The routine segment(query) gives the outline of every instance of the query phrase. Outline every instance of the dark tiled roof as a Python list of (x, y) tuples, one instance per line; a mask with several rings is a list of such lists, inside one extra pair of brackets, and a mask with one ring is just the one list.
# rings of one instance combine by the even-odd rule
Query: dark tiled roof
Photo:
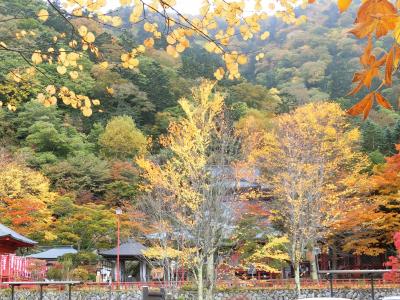
[(36, 258), (38, 259), (55, 260), (62, 256), (66, 254), (75, 254), (78, 252), (71, 246), (59, 246), (61, 247), (52, 248), (45, 251), (30, 255), (28, 257)]
[[(143, 256), (143, 251), (147, 249), (145, 246), (138, 242), (130, 238), (127, 242), (123, 243), (120, 244), (120, 256), (126, 257)], [(112, 257), (117, 256), (117, 247), (114, 248), (109, 250), (101, 251), (100, 250), (99, 254), (105, 257)]]
[(15, 240), (31, 245), (34, 245), (38, 243), (18, 233), (7, 227), (2, 224), (0, 224), (0, 237), (7, 237), (7, 236), (11, 237)]

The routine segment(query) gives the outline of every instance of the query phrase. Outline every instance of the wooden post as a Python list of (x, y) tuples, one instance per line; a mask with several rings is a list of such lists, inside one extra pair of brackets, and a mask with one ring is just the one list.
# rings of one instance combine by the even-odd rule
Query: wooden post
[(11, 285), (11, 300), (14, 300), (15, 299), (14, 292), (14, 287), (15, 289), (14, 285)]
[(68, 286), (68, 299), (71, 300), (72, 298), (72, 293), (71, 288), (72, 290), (72, 286), (70, 283)]
[(43, 300), (43, 285), (40, 284), (39, 287), (40, 285), (40, 292), (39, 299), (42, 300)]
[(330, 290), (330, 296), (333, 297), (333, 273), (329, 273)]
[(375, 300), (375, 296), (374, 285), (374, 275), (375, 274), (371, 273), (371, 294), (372, 300)]

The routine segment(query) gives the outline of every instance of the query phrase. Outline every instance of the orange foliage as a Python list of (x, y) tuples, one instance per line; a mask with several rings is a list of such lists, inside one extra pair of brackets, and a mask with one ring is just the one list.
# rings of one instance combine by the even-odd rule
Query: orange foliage
[[(365, 0), (359, 7), (355, 21), (355, 26), (350, 32), (360, 39), (368, 37), (368, 42), (363, 54), (359, 59), (364, 69), (355, 73), (353, 79), (353, 83), (358, 83), (355, 87), (348, 95), (353, 95), (357, 93), (365, 86), (370, 92), (366, 96), (351, 108), (347, 111), (351, 115), (356, 115), (363, 114), (365, 119), (368, 115), (373, 105), (374, 99), (380, 105), (391, 110), (391, 105), (378, 91), (385, 85), (389, 86), (392, 85), (392, 74), (397, 70), (400, 57), (400, 49), (397, 45), (399, 38), (398, 32), (400, 27), (400, 19), (396, 7), (389, 0)], [(387, 35), (393, 31), (393, 46), (382, 57), (378, 59), (372, 54), (373, 46), (373, 36), (377, 40)], [(351, 0), (338, 0), (338, 6), (341, 13), (347, 10), (351, 3)], [(375, 78), (380, 83), (374, 90), (370, 90)], [(380, 77), (380, 68), (385, 68), (384, 77)]]

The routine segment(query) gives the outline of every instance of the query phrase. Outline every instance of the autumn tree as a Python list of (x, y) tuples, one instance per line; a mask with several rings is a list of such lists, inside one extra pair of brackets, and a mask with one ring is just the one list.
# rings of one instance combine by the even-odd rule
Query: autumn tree
[[(344, 244), (343, 246), (344, 250), (358, 254), (364, 254), (374, 256), (385, 253), (391, 244), (394, 233), (399, 231), (399, 200), (398, 188), (399, 184), (398, 179), (400, 157), (398, 153), (390, 157), (387, 157), (384, 165), (376, 167), (368, 183), (368, 189), (364, 189), (362, 196), (354, 205), (348, 207), (342, 211), (342, 221), (338, 223), (337, 229), (337, 233), (343, 237)], [(399, 152), (399, 145), (397, 149)]]
[(140, 130), (136, 126), (132, 118), (125, 116), (118, 116), (111, 119), (106, 126), (104, 131), (99, 138), (99, 143), (101, 147), (101, 151), (108, 157), (122, 159), (131, 158), (138, 154), (143, 154), (146, 150), (146, 145), (147, 143), (146, 138)]
[[(170, 153), (164, 161), (159, 161), (148, 158), (141, 158), (136, 161), (142, 170), (143, 186), (144, 195), (141, 201), (142, 207), (153, 220), (152, 224), (156, 224), (156, 233), (168, 236), (167, 241), (174, 239), (179, 245), (179, 250), (191, 253), (193, 263), (192, 270), (197, 283), (198, 299), (213, 299), (213, 294), (215, 278), (215, 264), (217, 252), (225, 236), (224, 232), (231, 222), (231, 215), (228, 203), (233, 200), (230, 191), (230, 182), (234, 181), (231, 167), (234, 147), (230, 141), (228, 132), (225, 133), (223, 115), (223, 96), (218, 93), (212, 93), (213, 85), (209, 82), (204, 82), (198, 88), (193, 90), (192, 100), (182, 98), (179, 102), (184, 112), (184, 117), (169, 126), (168, 134), (161, 138), (161, 143), (165, 150)], [(171, 247), (171, 243), (164, 245), (164, 249)]]
[(97, 205), (92, 203), (81, 205), (76, 204), (73, 198), (66, 196), (56, 198), (50, 207), (53, 214), (53, 220), (51, 227), (55, 235), (55, 242), (59, 244), (73, 245), (79, 250), (103, 249), (112, 246), (115, 239), (116, 219), (113, 210), (107, 208), (102, 205)]
[(18, 232), (38, 240), (46, 241), (50, 241), (55, 238), (49, 227), (51, 222), (51, 214), (48, 207), (54, 200), (55, 194), (50, 191), (50, 183), (48, 179), (40, 173), (25, 166), (23, 162), (13, 157), (2, 149), (0, 153), (0, 215), (2, 223), (14, 229)]
[[(272, 132), (265, 133), (263, 137), (256, 139), (248, 138), (257, 142), (259, 146), (254, 147), (249, 158), (259, 165), (264, 169), (266, 182), (272, 185), (272, 193), (276, 199), (273, 203), (273, 208), (276, 212), (274, 219), (276, 223), (287, 236), (289, 240), (291, 261), (294, 267), (297, 288), (300, 289), (299, 272), (299, 265), (307, 249), (311, 250), (326, 238), (330, 224), (336, 217), (343, 200), (341, 196), (347, 184), (347, 180), (359, 172), (365, 162), (365, 157), (358, 151), (359, 133), (357, 129), (352, 129), (347, 122), (345, 113), (337, 104), (329, 103), (313, 103), (298, 108), (290, 114), (285, 114), (276, 118)], [(313, 278), (317, 279), (315, 261), (311, 261)]]
[(277, 231), (273, 227), (270, 218), (272, 213), (269, 211), (267, 201), (251, 199), (250, 194), (253, 193), (259, 196), (263, 194), (254, 191), (246, 192), (241, 196), (245, 199), (239, 205), (240, 209), (239, 220), (236, 225), (234, 236), (234, 240), (236, 243), (236, 249), (240, 255), (240, 265), (244, 268), (252, 266), (259, 270), (274, 273), (280, 273), (290, 259), (288, 253), (289, 246), (287, 237), (277, 234)]

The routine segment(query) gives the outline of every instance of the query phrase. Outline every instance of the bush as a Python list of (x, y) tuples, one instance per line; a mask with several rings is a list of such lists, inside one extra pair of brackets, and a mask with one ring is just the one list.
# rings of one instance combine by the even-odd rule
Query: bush
[(81, 267), (78, 267), (74, 269), (71, 274), (73, 279), (76, 280), (83, 281), (87, 281), (89, 278), (89, 273), (85, 268)]
[(47, 278), (51, 280), (62, 280), (63, 278), (62, 273), (62, 269), (59, 267), (52, 266), (54, 267), (50, 267), (47, 272)]

